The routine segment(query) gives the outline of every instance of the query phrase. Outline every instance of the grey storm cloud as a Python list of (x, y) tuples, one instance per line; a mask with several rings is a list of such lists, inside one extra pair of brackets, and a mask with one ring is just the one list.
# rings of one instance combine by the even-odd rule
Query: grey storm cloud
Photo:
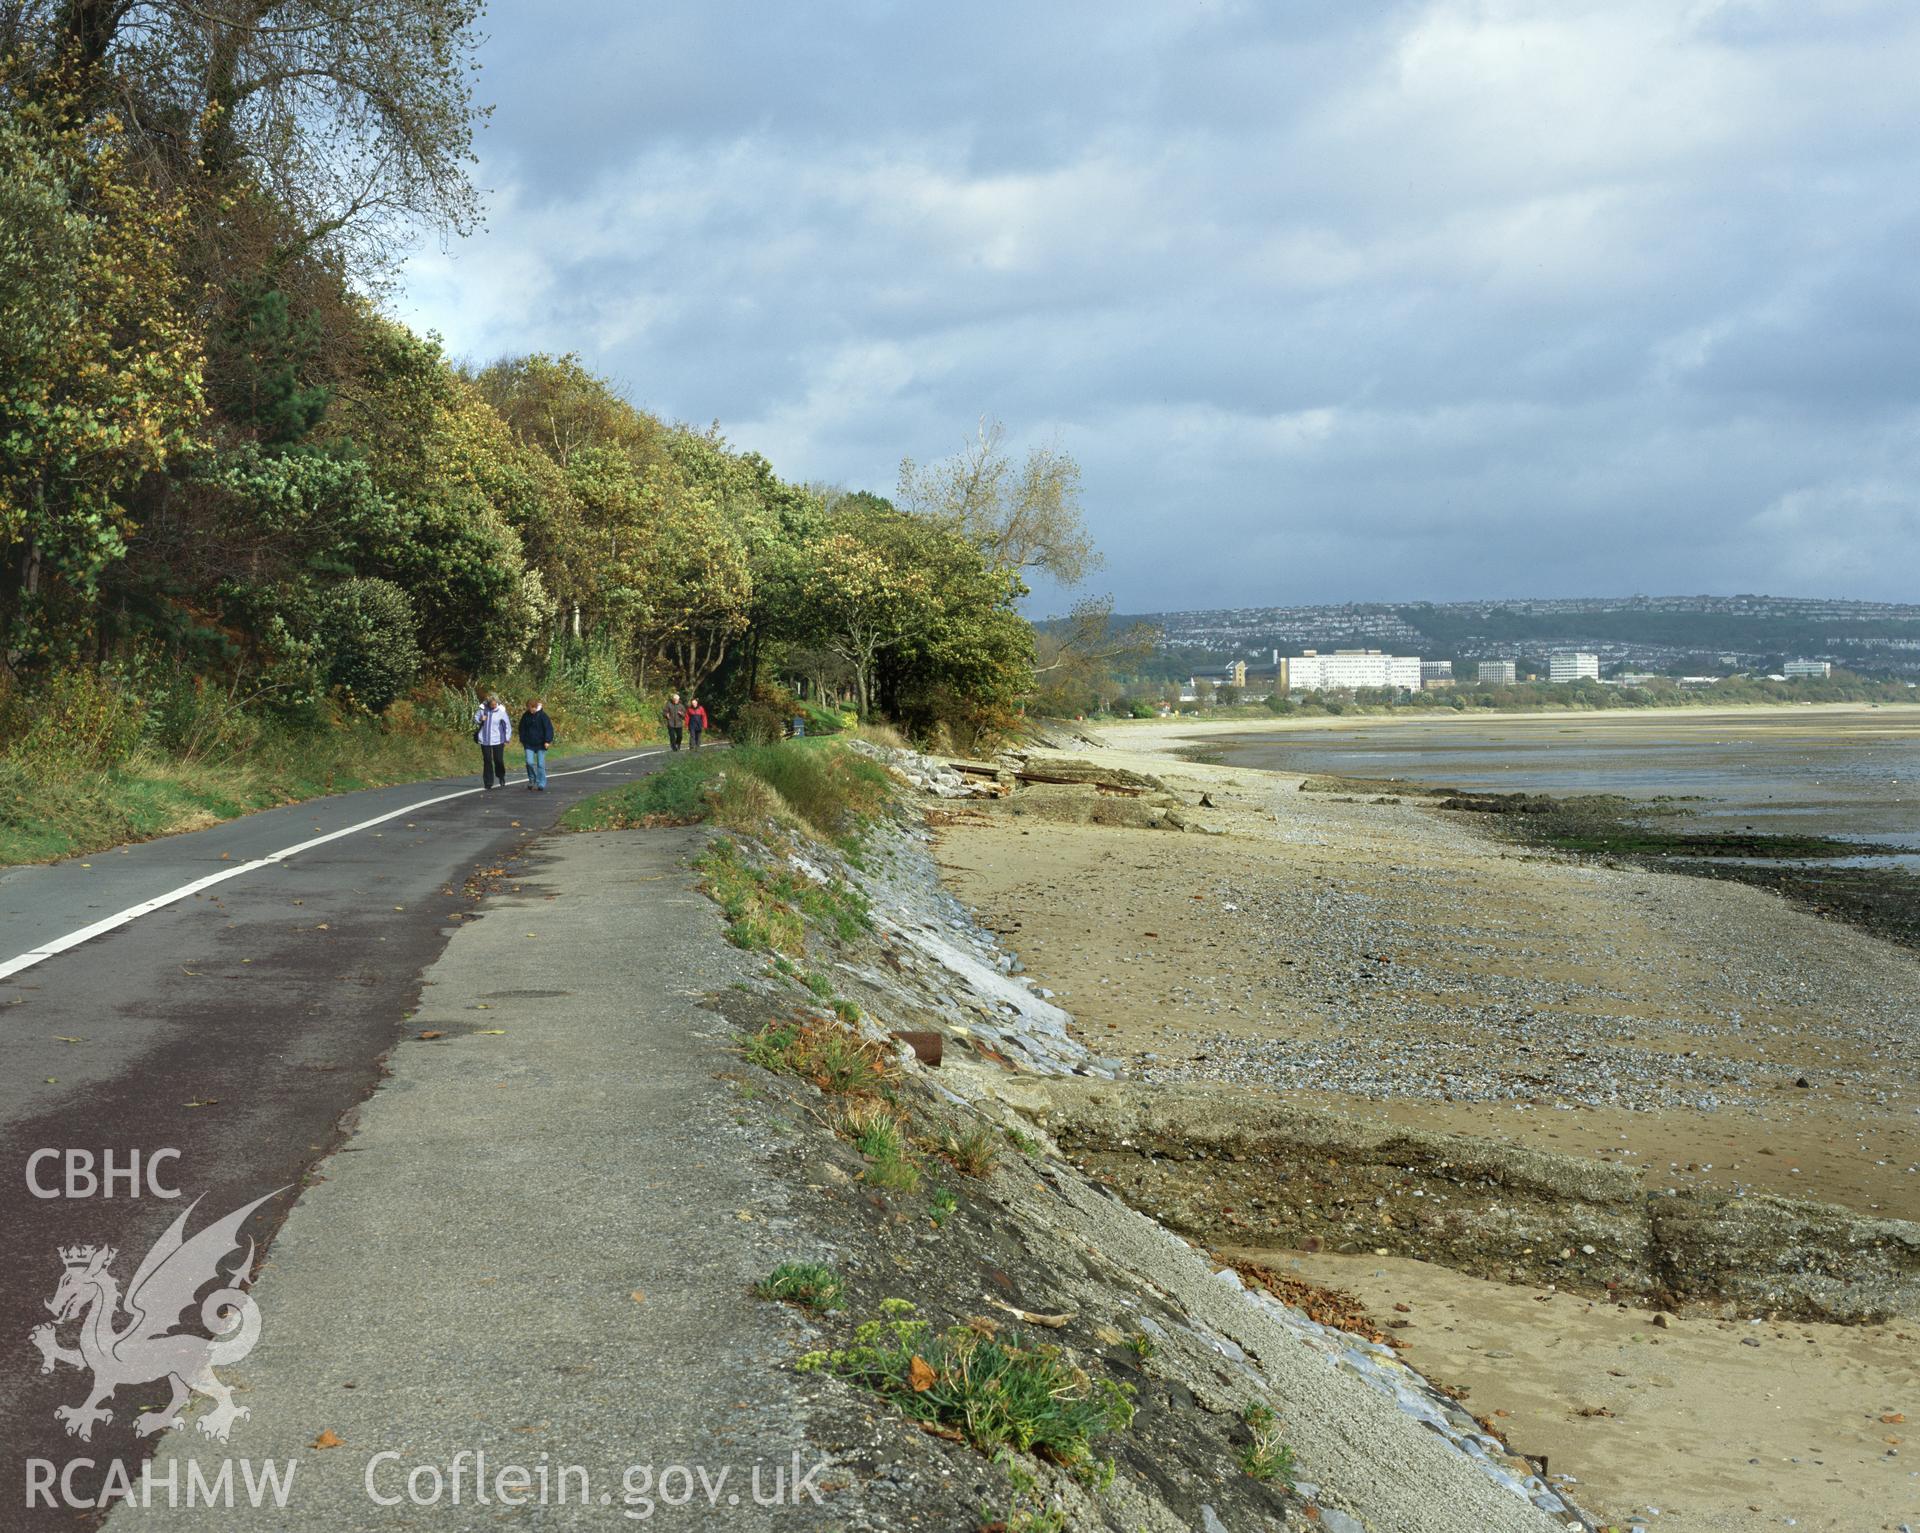
[(1003, 419), (1015, 441), (1059, 443), (1081, 460), (1087, 508), (1121, 609), (1325, 600), (1736, 590), (1914, 599), (1920, 556), (1920, 176), (1920, 9), (1906, 0), (1452, 0), (925, 6), (844, 0), (804, 6), (501, 0), (490, 15), (480, 94), (497, 108), (480, 144), (491, 217), (483, 234), (410, 260), (397, 309), (466, 357), (571, 350), (660, 414), (721, 427), (795, 478), (890, 490), (900, 456), (942, 457), (986, 414)]

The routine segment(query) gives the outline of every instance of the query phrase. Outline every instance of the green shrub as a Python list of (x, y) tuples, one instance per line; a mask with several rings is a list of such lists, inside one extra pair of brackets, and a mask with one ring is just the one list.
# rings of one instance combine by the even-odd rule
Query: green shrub
[(0, 709), (0, 737), (8, 751), (39, 775), (61, 777), (77, 772), (108, 770), (126, 763), (138, 745), (146, 722), (144, 704), (115, 678), (94, 667), (63, 669), (31, 687), (9, 693)]
[(381, 713), (416, 681), (424, 660), (416, 639), (417, 624), (412, 600), (400, 586), (378, 578), (358, 578), (342, 582), (327, 593), (319, 618), (318, 637), (325, 658), (327, 681), (370, 712)]
[(745, 704), (736, 711), (729, 721), (728, 731), (730, 740), (736, 745), (763, 746), (774, 744), (784, 737), (786, 726), (785, 718), (770, 704), (756, 700)]

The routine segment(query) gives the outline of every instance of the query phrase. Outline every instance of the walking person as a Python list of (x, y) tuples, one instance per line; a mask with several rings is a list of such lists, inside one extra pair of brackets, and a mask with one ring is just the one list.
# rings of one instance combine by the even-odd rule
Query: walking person
[(660, 711), (660, 718), (667, 731), (671, 749), (676, 752), (680, 750), (683, 732), (687, 723), (688, 710), (677, 691), (670, 694), (669, 700)]
[(481, 748), (483, 763), (483, 788), (504, 787), (506, 777), (504, 748), (512, 733), (512, 719), (496, 693), (488, 692), (474, 715), (475, 739)]
[(708, 715), (697, 697), (690, 697), (686, 711), (686, 720), (690, 750), (700, 749), (702, 736), (708, 725)]
[(524, 755), (528, 791), (547, 791), (546, 753), (557, 738), (551, 717), (544, 709), (542, 699), (536, 698), (529, 701), (518, 723), (518, 734)]

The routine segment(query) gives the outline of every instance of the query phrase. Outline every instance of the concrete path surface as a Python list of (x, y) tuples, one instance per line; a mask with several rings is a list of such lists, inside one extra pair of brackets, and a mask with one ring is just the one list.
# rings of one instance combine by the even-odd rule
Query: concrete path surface
[[(62, 1278), (61, 1248), (104, 1247), (120, 1253), (111, 1270), (123, 1285), (187, 1202), (204, 1197), (197, 1219), (220, 1216), (281, 1185), (298, 1185), (338, 1141), (341, 1116), (368, 1096), (418, 1000), (423, 975), (486, 891), (513, 888), (525, 849), (581, 796), (642, 777), (672, 759), (661, 747), (570, 758), (543, 795), (515, 787), (482, 794), (475, 779), (448, 779), (352, 793), (261, 812), (219, 826), (46, 866), (0, 870), (0, 1231), (0, 1473), (10, 1491), (0, 1506), (1, 1530), (26, 1458), (63, 1458), (74, 1445), (52, 1413), (75, 1401), (72, 1369), (43, 1374), (27, 1338)], [(246, 1233), (265, 1244), (285, 1204), (279, 1199), (260, 1208)], [(163, 902), (107, 932), (65, 945), (101, 921)], [(122, 1174), (108, 1184), (99, 1171), (131, 1172), (138, 1156), (142, 1175), (137, 1197)], [(116, 1424), (125, 1452), (137, 1456), (145, 1444)]]
[[(107, 1528), (322, 1531), (707, 1525), (805, 1527), (827, 1519), (795, 1485), (816, 1463), (803, 1444), (807, 1379), (787, 1368), (798, 1334), (785, 1307), (752, 1299), (750, 1286), (793, 1251), (796, 1228), (729, 1105), (730, 1029), (698, 1001), (754, 968), (719, 940), (719, 916), (683, 864), (701, 843), (700, 832), (655, 831), (551, 839), (534, 853), (520, 894), (491, 900), (429, 970), (417, 1030), (445, 1036), (402, 1044), (351, 1137), (288, 1217), (255, 1290), (262, 1336), (252, 1355), (221, 1370), (247, 1411), (223, 1445), (199, 1434), (193, 1416), (161, 1440), (151, 1473), (213, 1482), (230, 1459), (237, 1507), (116, 1509)], [(248, 1508), (242, 1459), (296, 1464), (285, 1510)], [(788, 1505), (756, 1507), (779, 1488)]]

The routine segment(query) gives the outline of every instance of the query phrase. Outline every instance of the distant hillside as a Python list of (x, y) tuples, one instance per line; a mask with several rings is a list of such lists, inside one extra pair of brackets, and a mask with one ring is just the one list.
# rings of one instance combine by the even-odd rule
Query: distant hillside
[(1660, 670), (1697, 662), (1750, 669), (1789, 656), (1827, 659), (1847, 668), (1877, 674), (1920, 676), (1920, 605), (1744, 595), (1546, 599), (1449, 603), (1311, 605), (1115, 615), (1116, 628), (1144, 622), (1163, 631), (1162, 666), (1180, 669), (1239, 658), (1266, 660), (1274, 650), (1370, 646), (1459, 660), (1504, 657), (1539, 660), (1551, 649), (1574, 646), (1599, 652), (1606, 663)]

